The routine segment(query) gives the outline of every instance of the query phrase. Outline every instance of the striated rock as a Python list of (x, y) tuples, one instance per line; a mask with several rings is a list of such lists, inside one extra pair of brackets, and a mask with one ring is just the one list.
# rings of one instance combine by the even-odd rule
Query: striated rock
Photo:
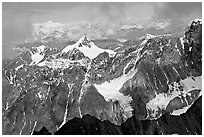
[[(83, 118), (75, 118), (69, 121), (60, 129), (54, 134), (59, 135), (171, 135), (175, 134), (190, 135), (201, 135), (202, 133), (202, 110), (201, 112), (202, 104), (202, 98), (200, 97), (186, 113), (179, 116), (172, 116), (168, 114), (163, 115), (163, 116), (156, 120), (137, 120), (134, 116), (130, 118), (124, 123), (120, 126), (117, 126), (112, 124), (108, 121), (101, 121), (98, 119), (92, 116), (88, 115), (84, 115)], [(42, 130), (38, 132), (34, 132), (34, 134), (42, 134), (47, 133), (47, 135), (49, 134), (45, 128), (42, 129)]]
[[(202, 24), (200, 20), (194, 20), (182, 38), (174, 37), (170, 35), (157, 35), (159, 36), (146, 35), (136, 42), (138, 44), (119, 50), (117, 53), (113, 51), (98, 48), (93, 42), (83, 37), (75, 44), (67, 46), (61, 51), (42, 45), (38, 47), (27, 48), (16, 58), (12, 60), (4, 60), (2, 70), (2, 124), (2, 128), (3, 134), (90, 134), (201, 134), (202, 123), (197, 117), (202, 118), (201, 112), (202, 78)], [(94, 47), (97, 51), (93, 57), (89, 50)]]

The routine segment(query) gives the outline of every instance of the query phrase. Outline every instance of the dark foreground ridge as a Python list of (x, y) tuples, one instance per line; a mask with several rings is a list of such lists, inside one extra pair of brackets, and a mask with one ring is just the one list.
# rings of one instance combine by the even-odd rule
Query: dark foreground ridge
[[(120, 126), (117, 126), (113, 124), (108, 121), (102, 121), (88, 114), (83, 116), (83, 118), (75, 118), (69, 121), (61, 128), (57, 131), (54, 133), (57, 135), (136, 135), (134, 134), (141, 135), (169, 135), (173, 134), (186, 135), (201, 135), (202, 133), (202, 97), (198, 98), (200, 99), (197, 99), (190, 109), (184, 114), (182, 114), (179, 116), (174, 116), (166, 114), (156, 120), (137, 120), (134, 116), (130, 118), (124, 123)], [(38, 132), (34, 131), (33, 135), (51, 135), (45, 127)]]
[(18, 57), (11, 60), (3, 60), (2, 71), (2, 134), (8, 135), (41, 134), (146, 134), (202, 134), (202, 106), (201, 102), (202, 94), (202, 21), (198, 19), (193, 21), (185, 32), (183, 37), (174, 37), (171, 35), (152, 35), (148, 34), (129, 45), (118, 45), (117, 50), (103, 49), (98, 47), (95, 43), (84, 36), (74, 44), (68, 45), (62, 50), (43, 45), (36, 47), (18, 48), (21, 53)]

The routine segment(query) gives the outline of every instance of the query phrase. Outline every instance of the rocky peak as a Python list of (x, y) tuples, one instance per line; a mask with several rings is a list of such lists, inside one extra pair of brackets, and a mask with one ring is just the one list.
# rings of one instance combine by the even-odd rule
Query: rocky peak
[[(84, 115), (88, 114), (102, 120), (107, 120), (116, 125), (126, 122), (132, 115), (136, 121), (155, 121), (155, 125), (158, 126), (157, 121), (164, 121), (161, 117), (177, 115), (179, 120), (181, 114), (186, 112), (201, 95), (201, 79), (202, 71), (200, 71), (202, 67), (201, 40), (201, 28), (199, 21), (194, 21), (187, 32), (184, 39), (188, 39), (193, 38), (192, 42), (181, 41), (180, 38), (175, 38), (162, 36), (156, 37), (148, 35), (144, 38), (145, 43), (141, 47), (139, 44), (121, 51), (110, 57), (110, 50), (101, 49), (96, 46), (85, 36), (73, 45), (69, 45), (57, 53), (51, 54), (53, 58), (45, 56), (46, 47), (42, 46), (33, 48), (30, 64), (21, 66), (25, 62), (22, 56), (19, 57), (6, 63), (7, 67), (3, 70), (3, 84), (2, 88), (3, 94), (3, 99), (2, 103), (3, 111), (3, 134), (33, 134), (33, 131), (38, 131), (44, 127), (53, 134), (73, 118), (83, 118)], [(138, 124), (133, 122), (137, 128)], [(86, 58), (89, 62), (85, 62)], [(187, 119), (192, 117), (185, 117)], [(82, 64), (88, 64), (87, 66)]]
[(201, 19), (196, 19), (192, 21), (192, 22), (185, 33), (184, 38), (184, 43), (189, 43), (193, 42), (197, 43), (201, 40), (202, 36), (201, 38), (202, 28), (202, 23)]
[(84, 36), (80, 39), (79, 40), (77, 43), (77, 46), (80, 47), (86, 46), (90, 48), (91, 48), (90, 42), (92, 42), (86, 37), (88, 36)]

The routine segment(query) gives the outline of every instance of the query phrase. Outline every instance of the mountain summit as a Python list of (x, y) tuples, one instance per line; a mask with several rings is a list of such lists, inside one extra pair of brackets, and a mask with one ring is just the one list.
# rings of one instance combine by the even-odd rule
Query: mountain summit
[(70, 49), (71, 50), (75, 48), (78, 49), (82, 52), (83, 52), (85, 56), (90, 57), (88, 58), (92, 59), (96, 57), (101, 53), (105, 52), (109, 53), (110, 56), (114, 56), (115, 54), (115, 52), (111, 50), (103, 49), (97, 47), (92, 41), (87, 38), (87, 36), (84, 36), (78, 40), (75, 44), (66, 46), (61, 52), (63, 53), (67, 53)]
[(64, 134), (69, 134), (73, 133), (72, 126), (76, 130), (76, 134), (82, 133), (87, 134), (95, 133), (106, 134), (196, 134), (202, 134), (202, 47), (202, 24), (200, 20), (194, 20), (190, 25), (182, 37), (174, 37), (171, 35), (147, 35), (140, 39), (140, 42), (133, 42), (134, 44), (115, 52), (97, 47), (93, 41), (84, 36), (75, 43), (71, 45), (67, 45), (63, 50), (59, 51), (43, 45), (27, 50), (13, 60), (7, 60), (3, 61), (2, 74), (2, 130), (3, 134), (32, 134), (44, 131), (47, 133), (56, 134), (60, 132)]

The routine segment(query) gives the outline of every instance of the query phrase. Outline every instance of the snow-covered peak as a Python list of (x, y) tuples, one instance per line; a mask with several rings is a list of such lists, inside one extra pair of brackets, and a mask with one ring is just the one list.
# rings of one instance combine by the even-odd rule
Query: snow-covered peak
[(196, 18), (198, 19), (194, 19), (192, 22), (192, 25), (198, 24), (202, 24), (202, 19)]
[(95, 46), (95, 44), (86, 37), (88, 36), (84, 36), (78, 40), (75, 45), (79, 47), (85, 46), (91, 48), (91, 46)]
[(61, 52), (63, 53), (67, 53), (69, 50), (73, 50), (74, 48), (78, 49), (82, 52), (83, 52), (85, 56), (90, 57), (88, 58), (92, 59), (98, 56), (100, 53), (105, 52), (109, 53), (110, 57), (111, 56), (115, 55), (115, 52), (111, 50), (103, 49), (102, 49), (98, 47), (91, 41), (86, 37), (88, 36), (84, 36), (78, 40), (75, 44), (66, 46)]
[(147, 43), (148, 40), (156, 37), (155, 35), (147, 34), (144, 35), (140, 38), (138, 39), (142, 42), (140, 44), (141, 46)]
[(150, 39), (156, 37), (155, 35), (147, 34), (143, 35), (140, 39)]
[(70, 50), (74, 48), (80, 49), (83, 48), (89, 48), (97, 46), (91, 41), (86, 37), (88, 36), (84, 36), (78, 40), (75, 44), (71, 45), (69, 45), (66, 47), (60, 52), (65, 53), (66, 53)]

